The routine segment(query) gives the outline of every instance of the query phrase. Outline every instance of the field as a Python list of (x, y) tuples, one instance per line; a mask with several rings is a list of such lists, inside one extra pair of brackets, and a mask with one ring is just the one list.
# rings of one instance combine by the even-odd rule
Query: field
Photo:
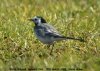
[[(100, 0), (0, 0), (0, 71), (48, 71), (100, 71)], [(54, 26), (62, 35), (72, 37), (78, 38), (82, 38), (86, 41), (85, 42), (81, 42), (72, 40), (66, 40), (58, 42), (55, 42), (54, 46), (52, 46), (48, 49), (47, 45), (43, 44), (35, 37), (33, 28), (34, 24), (27, 19), (32, 18), (35, 16), (41, 16), (47, 20), (47, 22)], [(52, 54), (53, 55), (50, 55), (50, 51), (51, 47), (53, 47), (54, 48)]]

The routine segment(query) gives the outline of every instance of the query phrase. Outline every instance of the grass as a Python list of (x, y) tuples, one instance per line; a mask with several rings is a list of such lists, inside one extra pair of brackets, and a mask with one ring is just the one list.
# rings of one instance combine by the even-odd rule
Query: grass
[[(99, 71), (100, 69), (100, 1), (98, 0), (72, 0), (24, 0), (1, 0), (0, 5), (0, 71), (11, 71), (9, 70), (15, 71), (15, 69), (22, 71), (22, 70), (29, 71), (29, 69), (37, 69), (41, 68), (44, 69), (39, 71), (58, 71), (57, 69), (64, 71)], [(47, 46), (38, 41), (34, 35), (33, 31), (33, 27), (34, 25), (32, 22), (28, 21), (28, 19), (38, 15), (43, 17), (60, 32), (64, 35), (66, 36), (75, 37), (79, 37), (83, 38), (87, 41), (86, 42), (72, 41), (72, 40), (57, 42), (55, 43), (54, 48), (52, 55), (49, 54), (51, 48), (47, 48)], [(55, 69), (56, 70), (51, 70), (51, 69)]]

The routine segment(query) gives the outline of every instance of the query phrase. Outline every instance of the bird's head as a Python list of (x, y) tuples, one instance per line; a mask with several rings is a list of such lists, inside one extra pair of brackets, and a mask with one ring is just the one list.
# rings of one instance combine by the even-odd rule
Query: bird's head
[(28, 20), (35, 22), (34, 23), (36, 24), (34, 25), (39, 25), (43, 23), (46, 23), (46, 20), (40, 16), (35, 16), (34, 18)]

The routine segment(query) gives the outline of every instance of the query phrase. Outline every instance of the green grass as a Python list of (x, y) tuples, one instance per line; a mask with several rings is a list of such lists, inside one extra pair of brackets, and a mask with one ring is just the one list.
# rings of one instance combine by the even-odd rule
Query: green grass
[[(0, 71), (10, 71), (10, 68), (14, 69), (15, 67), (16, 69), (20, 68), (20, 70), (21, 71), (23, 71), (21, 69), (26, 69), (26, 71), (28, 71), (29, 68), (42, 68), (44, 69), (39, 71), (47, 71), (46, 68), (58, 68), (63, 70), (61, 71), (81, 71), (81, 70), (70, 70), (72, 69), (79, 68), (83, 71), (99, 71), (100, 69), (100, 0), (52, 0), (1, 0), (0, 3)], [(34, 25), (32, 22), (28, 21), (28, 19), (38, 15), (44, 17), (51, 25), (55, 26), (57, 30), (61, 33), (66, 36), (75, 37), (80, 37), (85, 39), (87, 41), (85, 42), (74, 41), (70, 40), (66, 41), (56, 42), (54, 46), (54, 50), (51, 56), (49, 53), (51, 48), (47, 48), (47, 46), (38, 41), (34, 35), (33, 31), (33, 27)], [(68, 69), (66, 70), (62, 69), (64, 68)], [(56, 71), (58, 70), (54, 70), (52, 71)], [(16, 70), (11, 70), (14, 71)]]

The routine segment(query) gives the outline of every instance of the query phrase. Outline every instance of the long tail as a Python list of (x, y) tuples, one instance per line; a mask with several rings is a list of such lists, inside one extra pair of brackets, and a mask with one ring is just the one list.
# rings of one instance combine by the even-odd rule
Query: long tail
[(85, 42), (85, 40), (81, 38), (77, 38), (69, 37), (65, 37), (66, 39), (77, 40), (81, 42)]
[(61, 36), (60, 38), (63, 38), (64, 40), (68, 39), (73, 40), (77, 40), (81, 42), (85, 42), (85, 40), (81, 38), (80, 38), (68, 37)]
[(85, 40), (81, 38), (77, 38), (71, 37), (59, 36), (55, 36), (55, 39), (58, 40), (64, 40), (68, 39), (73, 40), (77, 40), (81, 42), (85, 42)]

